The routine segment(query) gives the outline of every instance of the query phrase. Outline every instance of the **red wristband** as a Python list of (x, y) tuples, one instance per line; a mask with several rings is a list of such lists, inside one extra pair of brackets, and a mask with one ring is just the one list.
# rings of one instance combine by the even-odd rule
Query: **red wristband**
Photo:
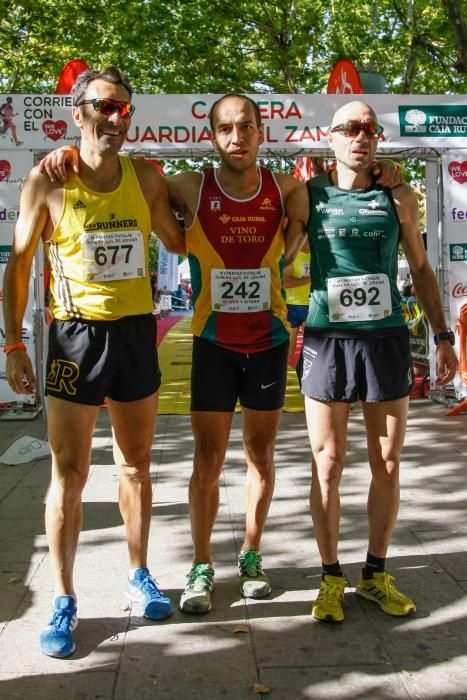
[(25, 352), (26, 351), (26, 347), (24, 343), (22, 342), (16, 342), (18, 343), (14, 343), (5, 345), (3, 349), (5, 354), (8, 355), (12, 352), (16, 350), (21, 350)]

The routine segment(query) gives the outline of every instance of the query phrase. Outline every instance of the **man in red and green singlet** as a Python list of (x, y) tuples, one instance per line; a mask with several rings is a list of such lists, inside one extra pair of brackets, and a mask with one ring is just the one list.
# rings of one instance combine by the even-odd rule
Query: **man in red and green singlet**
[(185, 173), (169, 178), (169, 189), (184, 211), (187, 249), (192, 281), (194, 313), (192, 327), (194, 335), (191, 393), (192, 424), (195, 443), (194, 467), (189, 490), (194, 551), (193, 564), (180, 604), (181, 610), (188, 613), (205, 613), (211, 608), (211, 593), (214, 583), (214, 571), (210, 545), (211, 535), (219, 504), (219, 485), (235, 407), (238, 400), (242, 409), (244, 451), (247, 463), (245, 534), (238, 560), (241, 594), (258, 599), (269, 594), (271, 587), (262, 567), (260, 543), (274, 487), (274, 446), (285, 396), (289, 339), (289, 328), (281, 280), (284, 261), (284, 201), (297, 183), (290, 175), (273, 175), (270, 170), (257, 165), (258, 148), (263, 141), (263, 129), (257, 104), (243, 95), (226, 95), (213, 105), (210, 115), (213, 143), (221, 159), (220, 167), (197, 173)]

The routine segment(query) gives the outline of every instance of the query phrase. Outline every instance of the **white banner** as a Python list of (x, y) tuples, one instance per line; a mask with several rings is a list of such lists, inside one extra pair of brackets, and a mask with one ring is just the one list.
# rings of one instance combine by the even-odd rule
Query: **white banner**
[(159, 290), (170, 292), (177, 290), (178, 284), (178, 256), (168, 252), (162, 242), (159, 240), (158, 272), (157, 285)]
[[(33, 154), (29, 151), (10, 151), (2, 152), (0, 160), (0, 300), (3, 300), (3, 279), (5, 267), (10, 255), (14, 230), (19, 213), (19, 207), (20, 193), (27, 173), (33, 165)], [(34, 398), (16, 395), (9, 387), (5, 375), (5, 356), (3, 352), (5, 341), (5, 333), (2, 302), (0, 305), (0, 404), (15, 401), (34, 402)], [(23, 324), (22, 339), (33, 362), (35, 357), (33, 327), (33, 280), (30, 281), (29, 298)]]
[[(408, 95), (364, 94), (357, 97), (367, 102), (374, 108), (385, 131), (379, 150), (383, 151), (385, 143), (392, 148), (427, 147), (439, 148), (446, 147), (467, 148), (467, 95)], [(211, 105), (220, 95), (134, 95), (133, 99), (136, 109), (124, 148), (128, 150), (150, 151), (157, 157), (212, 151), (208, 116)], [(349, 95), (331, 94), (319, 95), (261, 94), (251, 96), (258, 104), (264, 124), (264, 143), (260, 150), (260, 155), (270, 152), (296, 154), (303, 151), (329, 150), (326, 136), (332, 115), (339, 106), (349, 101)], [(29, 149), (49, 150), (62, 145), (79, 143), (79, 131), (71, 117), (72, 95), (0, 95), (0, 105), (10, 100), (14, 116), (3, 128), (0, 121), (0, 149), (6, 148)], [(16, 142), (12, 134), (12, 121), (15, 128)]]
[(443, 156), (444, 212), (444, 235), (448, 251), (449, 271), (449, 295), (451, 324), (456, 336), (456, 349), (460, 362), (460, 367), (454, 383), (457, 393), (462, 397), (467, 396), (467, 150), (453, 150)]
[[(443, 154), (445, 193), (443, 244), (449, 246), (450, 263), (449, 276), (452, 326), (457, 325), (458, 351), (462, 362), (466, 353), (461, 341), (466, 316), (466, 238), (467, 206), (466, 201), (467, 95), (408, 95), (364, 94), (357, 97), (373, 107), (385, 132), (377, 150), (380, 155), (408, 149), (434, 149)], [(0, 284), (18, 212), (19, 190), (26, 175), (33, 163), (33, 149), (38, 153), (63, 145), (79, 143), (79, 132), (71, 117), (72, 95), (0, 95), (0, 105), (8, 103), (10, 118), (0, 120)], [(124, 150), (150, 154), (154, 157), (184, 158), (212, 153), (208, 116), (211, 105), (221, 95), (135, 95), (133, 99), (136, 108)], [(337, 108), (349, 101), (349, 95), (336, 94), (318, 95), (250, 95), (258, 104), (264, 125), (264, 140), (259, 156), (274, 155), (323, 154), (330, 153), (326, 136), (332, 115)], [(170, 292), (178, 287), (178, 260), (160, 244), (158, 288)], [(32, 343), (32, 307), (28, 306), (23, 336), (26, 343)], [(9, 400), (4, 398), (4, 356), (0, 352), (0, 401)], [(466, 393), (467, 367), (462, 385), (458, 383), (458, 392)], [(3, 321), (0, 308), (0, 342), (3, 337)]]

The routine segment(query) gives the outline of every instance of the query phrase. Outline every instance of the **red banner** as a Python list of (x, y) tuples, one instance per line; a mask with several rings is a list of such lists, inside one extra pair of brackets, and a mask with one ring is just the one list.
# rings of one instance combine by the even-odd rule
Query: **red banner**
[(55, 94), (70, 94), (79, 74), (84, 71), (89, 69), (89, 67), (84, 61), (77, 59), (72, 59), (64, 66), (60, 74), (55, 91)]
[(347, 59), (339, 59), (333, 66), (329, 79), (327, 89), (327, 94), (361, 94), (363, 91), (359, 75), (357, 70), (351, 61)]

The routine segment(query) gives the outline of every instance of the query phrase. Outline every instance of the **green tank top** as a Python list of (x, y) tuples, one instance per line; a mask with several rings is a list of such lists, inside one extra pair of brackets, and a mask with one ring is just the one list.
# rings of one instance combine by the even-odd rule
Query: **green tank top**
[(312, 290), (306, 328), (309, 332), (315, 329), (322, 335), (341, 337), (378, 332), (405, 325), (401, 307), (401, 297), (397, 288), (398, 252), (400, 224), (390, 190), (377, 185), (361, 190), (344, 190), (332, 184), (327, 172), (307, 182), (310, 210), (307, 227), (311, 251), (311, 270)]

